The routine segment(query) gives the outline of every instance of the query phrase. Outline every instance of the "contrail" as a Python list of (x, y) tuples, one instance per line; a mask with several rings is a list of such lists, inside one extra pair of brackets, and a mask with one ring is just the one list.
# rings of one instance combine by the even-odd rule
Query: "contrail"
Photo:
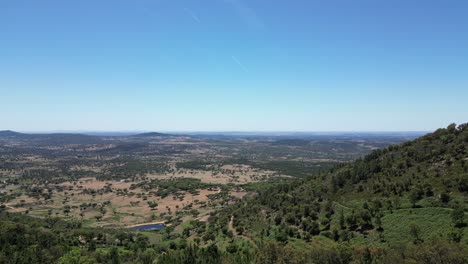
[(247, 68), (233, 55), (231, 57), (242, 69), (246, 72), (248, 72)]
[(200, 21), (197, 15), (195, 15), (195, 13), (191, 10), (187, 8), (184, 8), (184, 11), (188, 13), (192, 18), (195, 22), (200, 23)]
[(225, 0), (223, 1), (231, 5), (242, 21), (248, 26), (254, 29), (260, 29), (260, 30), (265, 28), (265, 24), (263, 22), (256, 13), (254, 9), (245, 4), (243, 0)]

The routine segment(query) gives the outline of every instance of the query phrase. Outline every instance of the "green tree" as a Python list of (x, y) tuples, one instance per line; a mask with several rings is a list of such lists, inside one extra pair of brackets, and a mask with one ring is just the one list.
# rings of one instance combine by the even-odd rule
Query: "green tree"
[(87, 256), (82, 256), (81, 253), (80, 249), (76, 248), (74, 248), (58, 259), (58, 264), (89, 264), (96, 263), (93, 259)]
[(463, 227), (465, 226), (464, 219), (464, 210), (462, 206), (458, 205), (454, 208), (454, 209), (451, 214), (452, 221), (455, 227)]
[(339, 224), (341, 229), (345, 229), (345, 219), (344, 215), (343, 210), (340, 211), (339, 220)]
[(419, 201), (420, 197), (420, 196), (417, 190), (414, 190), (410, 193), (409, 198), (412, 204), (413, 209), (414, 208), (416, 207), (416, 203)]
[(382, 215), (378, 214), (375, 219), (375, 223), (377, 227), (377, 231), (382, 232), (383, 230), (381, 216)]
[(421, 238), (421, 232), (419, 226), (414, 223), (411, 223), (409, 227), (409, 232), (410, 234), (413, 238), (413, 242), (414, 244), (418, 244), (424, 241)]
[(159, 204), (155, 201), (147, 201), (148, 205), (151, 209), (152, 210), (154, 210), (158, 205)]

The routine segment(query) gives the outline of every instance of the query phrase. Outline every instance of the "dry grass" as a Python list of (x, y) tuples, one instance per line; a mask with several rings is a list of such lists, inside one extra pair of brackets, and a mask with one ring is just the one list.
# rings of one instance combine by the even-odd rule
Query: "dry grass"
[(175, 172), (171, 174), (151, 174), (145, 175), (151, 179), (163, 179), (186, 178), (192, 178), (199, 179), (203, 182), (207, 183), (226, 184), (230, 183), (237, 184), (245, 184), (245, 183), (261, 181), (268, 179), (269, 177), (276, 176), (277, 172), (256, 169), (251, 167), (247, 165), (225, 165), (216, 170), (198, 170), (180, 169)]
[[(129, 189), (131, 182), (115, 181), (99, 181), (94, 178), (83, 178), (76, 182), (68, 182), (59, 184), (55, 186), (66, 187), (63, 191), (58, 191), (54, 188), (51, 199), (46, 201), (43, 199), (36, 199), (23, 194), (7, 204), (7, 210), (11, 212), (24, 212), (29, 211), (29, 214), (40, 217), (57, 216), (72, 219), (82, 220), (89, 225), (98, 226), (119, 226), (123, 227), (146, 222), (152, 221), (153, 215), (169, 214), (173, 215), (179, 211), (187, 212), (194, 209), (200, 211), (202, 215), (208, 215), (210, 210), (204, 207), (209, 201), (207, 195), (217, 193), (217, 190), (200, 189), (198, 194), (183, 193), (183, 197), (170, 195), (164, 198), (154, 196), (138, 188), (133, 190), (125, 195), (118, 195), (117, 190)], [(92, 195), (83, 193), (83, 189), (90, 189), (99, 190), (106, 186), (111, 186), (113, 192)], [(155, 209), (151, 209), (148, 204), (147, 201), (154, 201), (159, 204)], [(70, 212), (66, 214), (64, 210), (67, 205), (70, 208)], [(101, 221), (96, 221), (96, 216), (102, 216)], [(110, 203), (103, 207), (104, 211), (100, 209), (105, 203)]]

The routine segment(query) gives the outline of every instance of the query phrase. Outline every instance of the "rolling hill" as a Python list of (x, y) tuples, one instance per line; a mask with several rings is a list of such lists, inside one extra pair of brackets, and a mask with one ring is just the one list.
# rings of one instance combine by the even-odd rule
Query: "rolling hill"
[(24, 134), (17, 132), (9, 130), (4, 130), (0, 131), (0, 137), (14, 137), (24, 135)]
[(134, 135), (132, 136), (135, 137), (166, 137), (171, 136), (170, 134), (155, 132), (145, 132), (147, 133), (142, 133)]

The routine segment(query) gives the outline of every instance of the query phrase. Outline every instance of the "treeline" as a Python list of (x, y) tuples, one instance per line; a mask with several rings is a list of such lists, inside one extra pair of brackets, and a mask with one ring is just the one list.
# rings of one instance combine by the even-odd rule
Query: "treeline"
[(208, 171), (213, 169), (213, 163), (208, 161), (200, 160), (194, 160), (190, 161), (185, 161), (177, 162), (176, 164), (176, 168), (179, 169), (198, 170)]
[(173, 179), (152, 179), (149, 181), (145, 181), (134, 183), (130, 186), (130, 190), (133, 190), (137, 188), (141, 188), (144, 190), (162, 198), (164, 198), (171, 194), (176, 196), (180, 193), (187, 192), (196, 195), (198, 194), (200, 189), (209, 189), (224, 188), (226, 187), (219, 184), (205, 183), (199, 179), (191, 178), (175, 178)]
[(338, 164), (338, 162), (316, 162), (294, 161), (268, 161), (266, 162), (250, 162), (249, 165), (264, 170), (271, 171), (275, 171), (283, 175), (292, 176), (302, 178), (308, 177), (312, 175), (325, 172), (329, 170)]
[(165, 264), (174, 263), (198, 264), (264, 263), (281, 264), (292, 263), (297, 264), (320, 263), (446, 263), (456, 264), (468, 262), (468, 252), (466, 246), (442, 241), (424, 244), (410, 245), (398, 248), (390, 248), (370, 246), (354, 246), (347, 244), (332, 246), (316, 243), (306, 250), (292, 245), (278, 242), (267, 241), (258, 243), (258, 248), (232, 248), (222, 249), (214, 243), (210, 243), (205, 246), (199, 246), (195, 243), (171, 243), (167, 246), (150, 242), (147, 236), (123, 230), (82, 228), (78, 222), (66, 222), (51, 218), (43, 220), (34, 219), (18, 215), (0, 214), (0, 263), (61, 263), (65, 264), (84, 263), (88, 264), (97, 263), (117, 264), (122, 263)]
[(132, 178), (138, 176), (143, 176), (147, 174), (154, 173), (163, 174), (167, 173), (172, 172), (170, 167), (167, 163), (163, 162), (149, 161), (141, 161), (136, 159), (128, 158), (122, 158), (113, 161), (111, 166), (103, 171), (103, 173), (97, 175), (96, 178), (100, 180), (112, 180), (125, 179)]
[(63, 221), (56, 218), (36, 219), (16, 214), (0, 213), (0, 263), (115, 263), (127, 260), (128, 264), (132, 259), (142, 263), (148, 250), (151, 246), (147, 237), (142, 235), (121, 230), (101, 229), (82, 228), (81, 223), (74, 221)]

